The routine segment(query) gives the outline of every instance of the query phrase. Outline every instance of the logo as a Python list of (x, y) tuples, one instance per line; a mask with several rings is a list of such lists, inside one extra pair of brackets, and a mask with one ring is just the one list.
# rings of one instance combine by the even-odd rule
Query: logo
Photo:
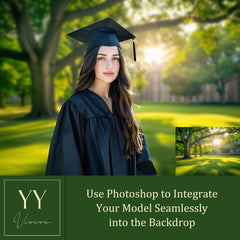
[(57, 179), (5, 179), (4, 182), (4, 227), (4, 236), (61, 236), (61, 180)]

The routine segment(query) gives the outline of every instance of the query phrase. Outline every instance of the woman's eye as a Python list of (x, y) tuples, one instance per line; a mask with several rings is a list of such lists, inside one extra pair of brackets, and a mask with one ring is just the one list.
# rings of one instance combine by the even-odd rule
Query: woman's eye
[(105, 57), (100, 57), (96, 59), (99, 60), (100, 60), (100, 61), (105, 59), (103, 58)]
[(115, 61), (119, 61), (119, 58), (117, 57), (112, 59)]

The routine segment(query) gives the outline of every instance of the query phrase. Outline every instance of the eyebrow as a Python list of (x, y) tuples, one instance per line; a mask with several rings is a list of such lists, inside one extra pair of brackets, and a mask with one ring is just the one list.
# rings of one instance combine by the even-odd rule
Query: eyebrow
[[(98, 53), (98, 55), (108, 56), (107, 55), (107, 54), (102, 53)], [(112, 56), (119, 56), (120, 54), (118, 52), (117, 54), (113, 54)]]

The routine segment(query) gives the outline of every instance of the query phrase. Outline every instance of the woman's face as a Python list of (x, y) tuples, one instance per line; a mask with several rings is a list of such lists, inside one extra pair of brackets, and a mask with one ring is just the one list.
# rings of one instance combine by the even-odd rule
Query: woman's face
[(113, 82), (116, 78), (117, 78), (120, 66), (120, 57), (118, 49), (116, 46), (101, 46), (98, 51), (96, 63), (94, 68), (95, 72), (95, 81), (103, 81), (109, 83)]

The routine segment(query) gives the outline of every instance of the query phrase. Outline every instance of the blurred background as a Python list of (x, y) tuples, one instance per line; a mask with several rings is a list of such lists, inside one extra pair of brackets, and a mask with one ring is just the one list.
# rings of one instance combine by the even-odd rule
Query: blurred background
[(43, 0), (39, 1), (21, 0), (0, 0), (0, 17), (0, 175), (44, 175), (49, 147), (59, 109), (64, 102), (71, 94), (72, 89), (78, 77), (83, 59), (85, 47), (78, 42), (68, 37), (67, 33), (107, 17), (111, 17), (136, 35), (137, 62), (133, 62), (132, 45), (132, 40), (121, 43), (131, 77), (135, 100), (134, 109), (144, 131), (154, 163), (157, 169), (158, 175), (175, 175), (175, 127), (207, 126), (211, 127), (224, 127), (239, 126), (240, 122), (239, 104), (240, 100), (240, 0), (95, 0), (91, 1), (83, 0)]

